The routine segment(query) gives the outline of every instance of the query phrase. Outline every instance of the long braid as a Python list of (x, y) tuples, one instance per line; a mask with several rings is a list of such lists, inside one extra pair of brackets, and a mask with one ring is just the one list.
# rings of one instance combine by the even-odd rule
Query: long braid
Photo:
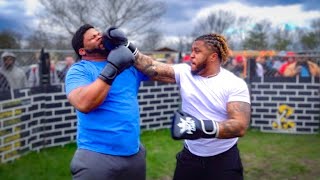
[(229, 57), (229, 50), (228, 45), (226, 40), (223, 35), (212, 33), (210, 34), (203, 35), (195, 39), (195, 41), (201, 40), (205, 42), (211, 49), (217, 53), (221, 63), (224, 64), (227, 60), (228, 55)]

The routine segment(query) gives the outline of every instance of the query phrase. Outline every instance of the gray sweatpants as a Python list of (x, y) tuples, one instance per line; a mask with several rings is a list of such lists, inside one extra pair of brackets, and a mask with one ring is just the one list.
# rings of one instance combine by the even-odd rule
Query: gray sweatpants
[(131, 156), (116, 156), (104, 154), (99, 153), (82, 149), (78, 149), (75, 153), (71, 162), (70, 166), (73, 180), (129, 180), (146, 180), (146, 152), (143, 146), (140, 146), (139, 152)]

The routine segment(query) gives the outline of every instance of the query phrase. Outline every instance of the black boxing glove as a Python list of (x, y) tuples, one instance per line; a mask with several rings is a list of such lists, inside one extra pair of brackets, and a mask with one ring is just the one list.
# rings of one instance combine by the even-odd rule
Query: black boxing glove
[(113, 82), (117, 75), (118, 75), (127, 68), (133, 64), (135, 58), (132, 53), (129, 49), (123, 46), (118, 46), (120, 47), (116, 47), (112, 50), (110, 52), (108, 56), (108, 62), (98, 77), (102, 80), (106, 82), (107, 84), (112, 85)]
[(218, 136), (219, 128), (218, 124), (216, 121), (210, 120), (201, 120), (194, 117), (182, 111), (177, 110), (174, 115), (172, 122), (171, 131), (172, 138), (176, 140), (184, 139), (188, 139), (191, 140), (202, 138), (215, 138)]
[(109, 27), (111, 28), (107, 28), (103, 33), (103, 44), (106, 49), (111, 50), (122, 45), (125, 46), (130, 49), (134, 56), (136, 56), (138, 52), (138, 49), (130, 42), (128, 40), (123, 31), (115, 27)]

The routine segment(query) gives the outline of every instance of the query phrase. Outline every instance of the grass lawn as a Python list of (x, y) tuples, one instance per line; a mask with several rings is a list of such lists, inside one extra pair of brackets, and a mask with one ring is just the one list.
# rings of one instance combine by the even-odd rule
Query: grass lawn
[[(244, 168), (245, 179), (252, 180), (276, 180), (283, 179), (320, 180), (320, 135), (301, 135), (279, 134), (263, 133), (253, 130), (249, 130), (245, 137), (241, 138), (239, 142), (239, 147)], [(4, 164), (0, 164), (0, 180), (70, 180), (71, 178), (69, 171), (69, 164), (76, 147), (74, 142), (63, 147), (59, 147), (44, 149), (40, 153), (32, 152), (11, 163)], [(175, 141), (171, 139), (169, 130), (160, 130), (156, 131), (146, 131), (142, 133), (141, 139), (147, 150), (147, 176), (148, 180), (167, 180), (171, 179), (175, 165), (175, 155), (182, 147), (182, 141)]]

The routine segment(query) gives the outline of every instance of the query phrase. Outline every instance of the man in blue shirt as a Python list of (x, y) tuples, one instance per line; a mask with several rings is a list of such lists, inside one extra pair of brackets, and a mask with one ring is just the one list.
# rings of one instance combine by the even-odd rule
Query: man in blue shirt
[(65, 82), (66, 86), (66, 93), (69, 101), (76, 109), (78, 121), (77, 128), (77, 144), (78, 148), (74, 155), (71, 164), (71, 170), (73, 178), (77, 180), (98, 179), (118, 180), (131, 179), (144, 180), (146, 175), (145, 150), (140, 142), (140, 124), (139, 109), (137, 95), (140, 82), (149, 79), (132, 66), (134, 56), (124, 46), (111, 51), (105, 49), (103, 45), (103, 38), (102, 34), (89, 24), (85, 24), (78, 29), (72, 40), (72, 45), (75, 51), (81, 60), (73, 65), (69, 70), (66, 76)]

